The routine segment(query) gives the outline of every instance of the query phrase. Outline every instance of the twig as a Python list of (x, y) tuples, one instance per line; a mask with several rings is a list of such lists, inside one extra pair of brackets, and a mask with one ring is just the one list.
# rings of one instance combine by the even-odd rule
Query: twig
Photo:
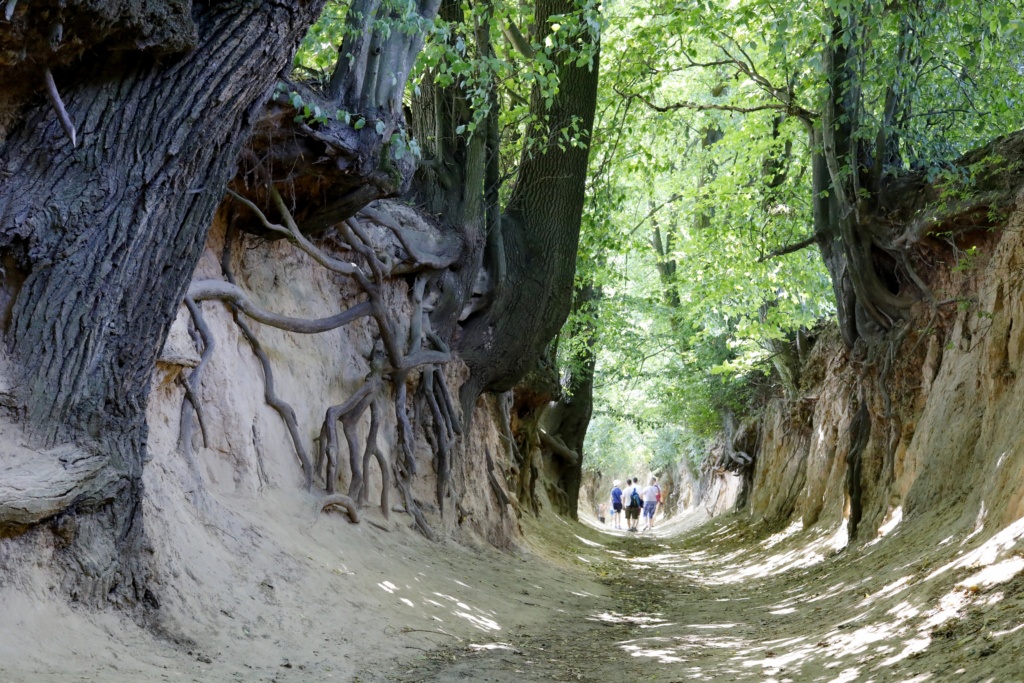
[[(64, 130), (69, 137), (74, 149), (77, 145), (75, 127), (67, 111), (55, 84), (52, 73), (48, 67), (44, 69), (44, 78), (47, 94), (55, 110), (59, 120)], [(6, 12), (8, 21), (13, 13), (15, 0), (9, 0), (7, 6)]]
[(439, 630), (417, 629), (409, 627), (404, 627), (398, 632), (403, 633), (419, 632), (439, 634), (448, 636), (456, 639), (457, 641), (462, 642), (462, 639), (452, 634)]
[(762, 263), (774, 258), (796, 252), (808, 247), (815, 243), (817, 239), (817, 235), (811, 235), (806, 238), (795, 243), (789, 244), (774, 250), (762, 256), (758, 259), (758, 263)]

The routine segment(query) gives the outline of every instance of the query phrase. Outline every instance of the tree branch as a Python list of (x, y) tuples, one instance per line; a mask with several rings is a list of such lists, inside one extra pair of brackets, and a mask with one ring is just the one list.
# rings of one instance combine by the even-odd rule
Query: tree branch
[(641, 95), (636, 95), (637, 99), (653, 110), (664, 113), (685, 109), (699, 111), (725, 111), (739, 113), (751, 113), (768, 110), (795, 113), (789, 106), (782, 104), (767, 104), (747, 107), (741, 106), (708, 103), (680, 102), (667, 105), (657, 105)]
[(796, 252), (808, 247), (815, 243), (817, 239), (817, 235), (812, 234), (806, 238), (797, 242), (778, 248), (762, 256), (758, 259), (758, 263), (762, 263), (774, 258)]
[(528, 60), (534, 59), (535, 53), (529, 42), (521, 32), (517, 25), (510, 20), (502, 22), (502, 31), (504, 35), (509, 42), (522, 56)]

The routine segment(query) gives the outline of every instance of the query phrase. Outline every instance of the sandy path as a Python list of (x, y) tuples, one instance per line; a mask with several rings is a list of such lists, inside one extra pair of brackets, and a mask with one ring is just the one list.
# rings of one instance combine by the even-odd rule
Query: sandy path
[[(612, 536), (592, 528), (571, 537), (557, 529), (542, 527), (531, 531), (552, 548), (548, 560), (563, 563), (582, 588), (594, 580), (603, 586), (604, 599), (582, 590), (553, 609), (549, 620), (538, 626), (469, 644), (453, 645), (361, 678), (368, 681), (579, 681), (640, 680), (673, 681), (926, 681), (1024, 681), (1024, 666), (1019, 664), (1024, 638), (1024, 580), (1006, 571), (997, 581), (970, 586), (962, 582), (978, 574), (979, 563), (942, 571), (943, 561), (970, 556), (969, 550), (893, 546), (886, 552), (878, 546), (835, 552), (833, 538), (790, 530), (765, 539), (753, 538), (740, 521), (717, 522), (691, 532), (692, 517), (654, 534)], [(1010, 553), (1008, 562), (1019, 572), (1019, 555)], [(988, 562), (989, 572), (1001, 562)]]
[[(128, 623), (116, 613), (74, 610), (55, 600), (41, 602), (26, 589), (0, 591), (0, 683), (136, 683), (154, 681), (305, 683), (309, 681), (405, 682), (492, 681), (496, 683), (534, 681), (820, 681), (825, 682), (1024, 681), (1024, 518), (1001, 530), (951, 533), (949, 520), (923, 518), (893, 526), (885, 540), (844, 550), (834, 530), (801, 530), (798, 524), (772, 535), (756, 534), (746, 517), (724, 517), (702, 525), (706, 517), (694, 512), (650, 533), (628, 534), (551, 517), (522, 519), (527, 547), (516, 552), (425, 541), (401, 520), (391, 520), (390, 532), (328, 516), (295, 534), (294, 517), (285, 516), (279, 531), (264, 520), (252, 552), (223, 571), (232, 584), (210, 584), (208, 613), (195, 612), (181, 627), (195, 642), (183, 645)], [(272, 545), (270, 540), (283, 538), (292, 544)]]

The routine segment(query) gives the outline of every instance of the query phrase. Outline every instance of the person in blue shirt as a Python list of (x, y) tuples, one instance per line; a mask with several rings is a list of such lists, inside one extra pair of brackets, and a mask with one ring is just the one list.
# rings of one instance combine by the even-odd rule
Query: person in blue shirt
[(612, 511), (611, 516), (614, 528), (621, 529), (621, 514), (623, 506), (622, 501), (623, 490), (620, 487), (621, 482), (615, 479), (611, 493), (611, 501)]

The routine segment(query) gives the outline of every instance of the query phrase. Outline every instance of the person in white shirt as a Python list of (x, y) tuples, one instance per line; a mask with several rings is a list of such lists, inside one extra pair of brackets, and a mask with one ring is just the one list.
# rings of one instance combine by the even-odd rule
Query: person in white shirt
[(627, 487), (623, 493), (627, 524), (628, 531), (638, 531), (639, 520), (642, 504), (639, 506), (633, 506), (633, 494), (635, 491), (639, 497), (641, 489), (637, 486), (639, 479), (637, 478), (627, 480)]
[(645, 487), (642, 494), (643, 502), (643, 515), (645, 523), (644, 530), (653, 529), (653, 519), (660, 501), (660, 496), (661, 492), (655, 477), (651, 477), (649, 486)]

